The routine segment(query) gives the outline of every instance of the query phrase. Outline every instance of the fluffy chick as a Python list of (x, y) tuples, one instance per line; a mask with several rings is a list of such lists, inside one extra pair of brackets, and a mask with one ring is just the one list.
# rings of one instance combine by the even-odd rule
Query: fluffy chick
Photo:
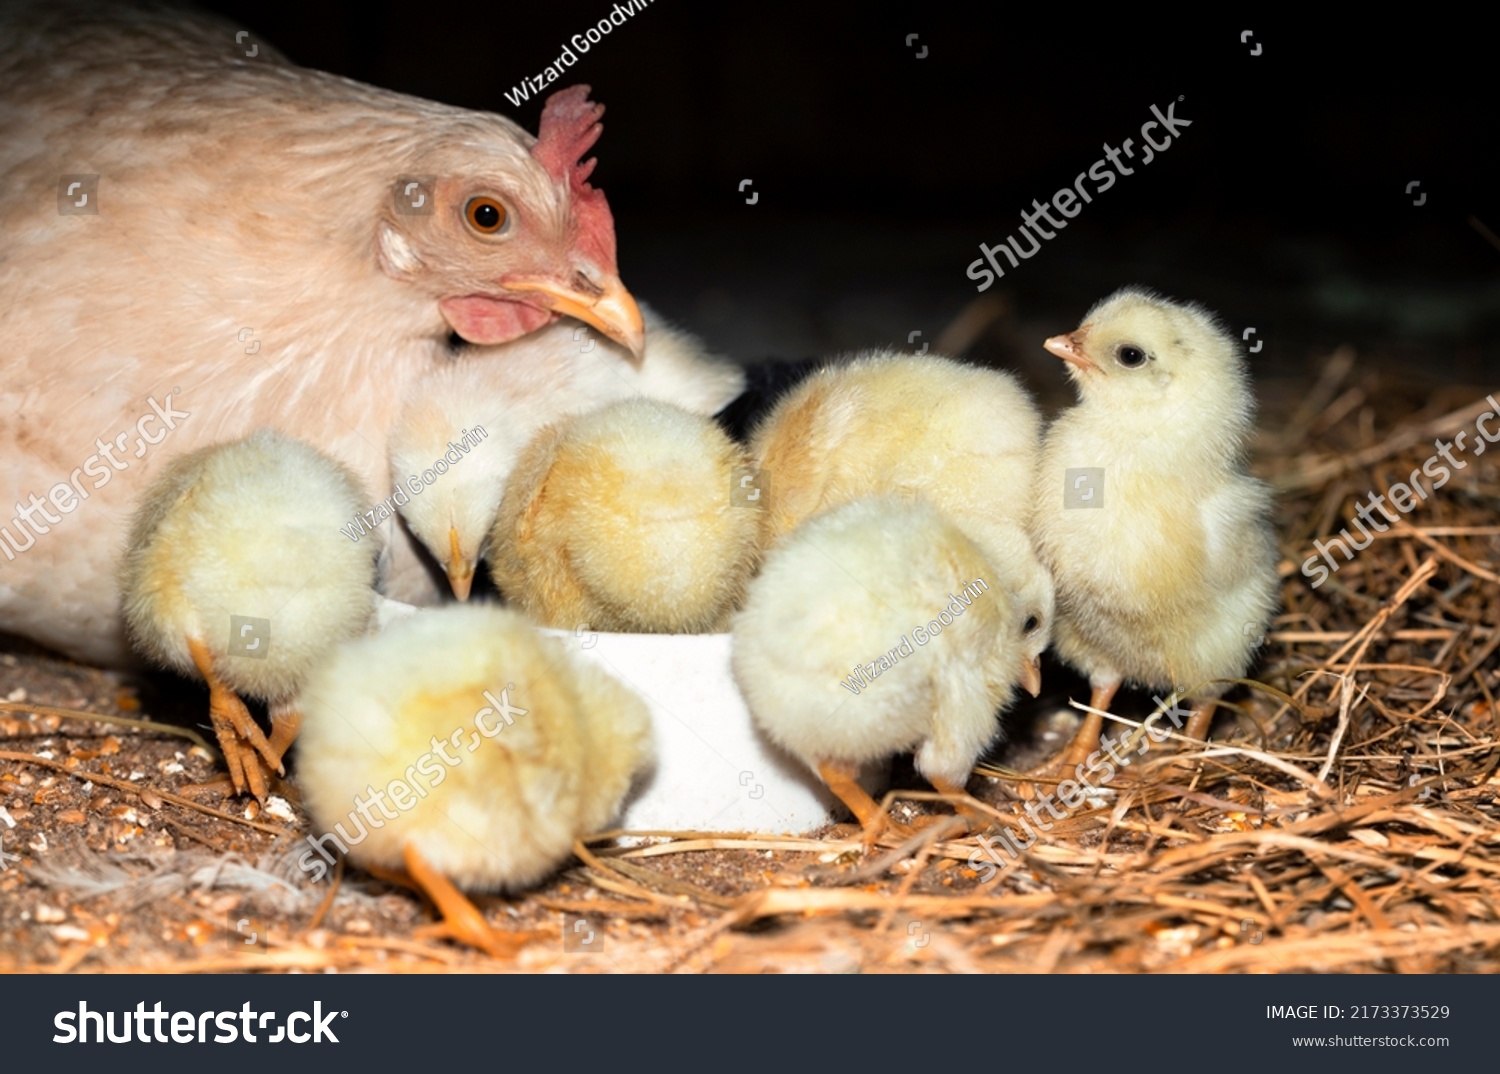
[[(511, 344), (504, 356), (464, 357), (419, 381), (390, 431), (388, 441), (391, 479), (406, 525), (445, 569), (454, 594), (467, 600), (478, 561), (487, 553), (487, 542), (511, 471), (525, 445), (549, 422), (634, 396), (656, 397), (702, 415), (716, 414), (740, 392), (744, 373), (734, 364), (708, 353), (702, 342), (642, 305), (647, 332), (644, 356), (638, 361), (621, 344), (589, 338), (568, 344), (581, 331), (572, 321), (543, 329)], [(450, 468), (429, 485), (414, 479), (446, 455)]]
[(997, 562), (925, 500), (884, 496), (858, 500), (813, 516), (770, 551), (733, 626), (732, 669), (757, 723), (771, 739), (814, 769), (853, 812), (872, 843), (888, 819), (856, 781), (860, 765), (914, 749), (917, 770), (941, 792), (961, 795), (977, 757), (1002, 733), (997, 714), (1011, 702), (1016, 684), (1033, 678), (1032, 638), (1041, 628), (1041, 604), (1020, 599), (1013, 586), (1029, 572), (1014, 560)]
[[(542, 878), (567, 858), (575, 839), (599, 830), (615, 815), (635, 776), (652, 764), (650, 711), (631, 691), (554, 639), (541, 634), (519, 613), (492, 605), (449, 606), (398, 619), (382, 633), (342, 645), (312, 676), (301, 698), (307, 722), (299, 743), (298, 778), (318, 830), (330, 834), (354, 862), (384, 875), (402, 872), (430, 895), (445, 920), (427, 932), (459, 939), (500, 956), (511, 952), (517, 938), (493, 931), (458, 888), (483, 891), (521, 888)], [(372, 816), (367, 799), (383, 802)], [(396, 812), (383, 805), (386, 793)]]
[[(1253, 424), (1254, 402), (1240, 347), (1209, 312), (1196, 305), (1173, 302), (1142, 289), (1126, 288), (1095, 305), (1075, 332), (1046, 340), (1045, 349), (1064, 360), (1080, 402), (1060, 415), (1046, 433), (1034, 518), (1037, 545), (1056, 582), (1059, 606), (1053, 641), (1060, 656), (1090, 677), (1093, 707), (1105, 711), (1122, 680), (1155, 690), (1184, 689), (1203, 699), (1187, 725), (1191, 736), (1205, 738), (1219, 687), (1209, 680), (1242, 676), (1276, 604), (1276, 548), (1269, 520), (1271, 491), (1245, 472), (1245, 445)], [(1064, 766), (1074, 767), (1097, 746), (1103, 717), (1091, 714), (1064, 759)], [(1097, 467), (1103, 477), (1069, 471)]]
[[(176, 458), (148, 488), (134, 518), (120, 573), (123, 615), (134, 647), (150, 658), (181, 673), (201, 675), (210, 688), (210, 713), (236, 794), (248, 789), (263, 800), (267, 788), (260, 760), (276, 771), (301, 722), (293, 699), (315, 664), (335, 643), (364, 631), (374, 611), (377, 545), (349, 540), (339, 528), (366, 505), (366, 495), (349, 470), (309, 445), (273, 430), (260, 430), (243, 439), (207, 447)], [(248, 644), (231, 630), (231, 616), (267, 619), (270, 634)], [(239, 694), (260, 698), (270, 705), (273, 734), (268, 742), (249, 714)]]
[(492, 575), (499, 590), (548, 626), (571, 627), (584, 622), (600, 630), (657, 633), (707, 632), (722, 629), (742, 596), (759, 548), (758, 511), (734, 501), (737, 475), (749, 476), (747, 455), (713, 421), (665, 403), (642, 399), (623, 402), (549, 426), (522, 452), (508, 485), (489, 541)]
[(753, 435), (751, 449), (764, 491), (763, 539), (770, 546), (816, 512), (863, 497), (882, 494), (925, 497), (1011, 573), (1010, 591), (1039, 617), (1041, 627), (1026, 639), (1031, 665), (1027, 687), (1039, 690), (1039, 659), (1050, 638), (1054, 604), (1052, 580), (1034, 550), (1027, 524), (1040, 444), (1042, 417), (1029, 395), (1010, 374), (969, 366), (941, 357), (877, 352), (816, 371), (778, 403)]

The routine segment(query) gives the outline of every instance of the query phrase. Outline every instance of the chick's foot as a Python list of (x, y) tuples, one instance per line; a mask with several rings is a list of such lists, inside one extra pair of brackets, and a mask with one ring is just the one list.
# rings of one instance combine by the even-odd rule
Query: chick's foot
[(824, 762), (818, 765), (819, 775), (832, 792), (847, 806), (862, 828), (862, 840), (867, 850), (873, 848), (884, 833), (892, 831), (899, 836), (911, 836), (911, 830), (892, 820), (858, 782), (858, 766), (835, 762)]
[(257, 800), (264, 802), (267, 795), (266, 774), (260, 766), (263, 757), (272, 772), (283, 773), (279, 755), (274, 752), (242, 700), (217, 676), (209, 650), (201, 640), (190, 638), (187, 643), (193, 661), (209, 687), (210, 695), (209, 714), (236, 794), (242, 794), (248, 788)]
[(269, 749), (274, 755), (274, 761), (278, 769), (282, 770), (286, 752), (296, 738), (302, 724), (302, 713), (294, 701), (281, 701), (269, 705), (269, 714), (272, 726), (272, 731), (269, 741)]
[(474, 947), (497, 959), (511, 960), (534, 937), (528, 933), (506, 932), (492, 928), (477, 907), (444, 876), (427, 863), (413, 846), (409, 844), (402, 851), (408, 879), (383, 871), (376, 875), (417, 888), (430, 898), (444, 920), (413, 930), (418, 938), (451, 939)]
[[(995, 819), (976, 806), (964, 787), (947, 781), (939, 777), (930, 777), (929, 780), (937, 791), (954, 799), (952, 804), (958, 819), (965, 822), (967, 833), (984, 832)], [(954, 819), (947, 817), (933, 818), (933, 823)]]
[[(1213, 700), (1197, 702), (1191, 711), (1184, 725), (1183, 735), (1195, 743), (1206, 743), (1217, 703)], [(1160, 778), (1165, 781), (1175, 782), (1191, 779), (1195, 769), (1191, 761), (1176, 760), (1160, 770)], [(1183, 748), (1190, 750), (1195, 747), (1188, 745)]]
[[(1120, 684), (1118, 680), (1113, 682), (1093, 686), (1090, 701), (1090, 711), (1070, 742), (1057, 757), (1029, 773), (1040, 781), (1054, 783), (1072, 776), (1088, 763), (1088, 759), (1100, 750), (1104, 719), (1102, 713), (1107, 712)], [(1031, 799), (1037, 796), (1036, 783), (1022, 782), (1018, 788), (1024, 798)]]

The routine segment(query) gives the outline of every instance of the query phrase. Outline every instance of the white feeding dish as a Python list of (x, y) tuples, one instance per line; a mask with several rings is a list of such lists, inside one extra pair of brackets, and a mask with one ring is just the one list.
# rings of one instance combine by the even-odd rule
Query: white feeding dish
[(731, 637), (728, 633), (697, 635), (574, 633), (551, 630), (641, 696), (651, 709), (657, 749), (657, 768), (628, 798), (618, 826), (638, 830), (750, 831), (797, 834), (810, 832), (831, 822), (839, 803), (817, 776), (798, 761), (781, 752), (758, 731), (733, 679), (730, 661)]
[[(730, 665), (731, 637), (728, 633), (698, 635), (626, 634), (544, 629), (635, 691), (648, 705), (652, 714), (658, 764), (633, 791), (616, 826), (636, 830), (734, 831), (805, 834), (832, 822), (840, 803), (813, 772), (779, 750), (758, 731), (734, 680)], [(380, 627), (419, 609), (384, 599), (377, 610)]]

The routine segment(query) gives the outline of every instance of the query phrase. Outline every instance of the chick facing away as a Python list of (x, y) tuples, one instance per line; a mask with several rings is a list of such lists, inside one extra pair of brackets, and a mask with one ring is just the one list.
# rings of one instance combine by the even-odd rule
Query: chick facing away
[(1028, 641), (1034, 662), (1048, 643), (1053, 615), (1052, 581), (1034, 551), (1027, 526), (1041, 435), (1041, 415), (1026, 391), (1007, 373), (969, 366), (944, 358), (878, 352), (816, 371), (776, 405), (752, 438), (751, 451), (764, 488), (763, 537), (769, 546), (816, 512), (871, 495), (890, 494), (927, 499), (983, 548), (991, 559), (1014, 567), (1013, 592), (1038, 613), (1042, 627)]
[(536, 629), (519, 613), (492, 605), (450, 605), (397, 620), (382, 633), (343, 644), (314, 672), (301, 698), (307, 720), (299, 742), (298, 778), (325, 845), (330, 836), (355, 863), (385, 875), (402, 872), (430, 895), (445, 919), (429, 933), (457, 938), (498, 955), (508, 954), (516, 938), (494, 932), (458, 889), (492, 891), (525, 887), (544, 877), (567, 858), (576, 839), (602, 829), (617, 812), (634, 778), (652, 764), (650, 711), (629, 689)]
[(817, 771), (860, 822), (870, 843), (888, 820), (855, 779), (862, 764), (914, 749), (917, 770), (941, 792), (961, 795), (977, 757), (1002, 734), (997, 714), (1010, 703), (1018, 682), (1037, 692), (1031, 637), (1041, 630), (1041, 604), (1020, 598), (1014, 587), (1028, 573), (1014, 561), (997, 561), (925, 500), (884, 496), (858, 500), (813, 516), (770, 551), (733, 626), (732, 670), (757, 724), (773, 741)]
[(759, 511), (735, 501), (736, 475), (749, 473), (746, 453), (709, 419), (663, 402), (637, 398), (561, 421), (542, 431), (523, 452), (507, 486), (489, 543), (492, 578), (505, 595), (548, 626), (572, 627), (585, 622), (595, 629), (651, 633), (690, 633), (721, 630), (742, 596), (759, 548)]
[[(576, 338), (585, 330), (569, 321), (543, 329), (511, 344), (504, 355), (465, 356), (418, 381), (389, 433), (387, 444), (391, 478), (401, 513), (411, 531), (445, 569), (452, 590), (461, 601), (468, 598), (478, 561), (483, 557), (508, 478), (523, 448), (543, 426), (561, 418), (636, 396), (658, 398), (705, 416), (719, 411), (739, 393), (744, 377), (738, 366), (708, 353), (700, 340), (664, 321), (654, 310), (641, 305), (647, 332), (644, 355), (639, 359), (613, 341)], [(439, 459), (446, 459), (447, 471), (428, 484), (419, 479)]]
[[(374, 608), (377, 546), (371, 541), (352, 542), (339, 528), (367, 503), (364, 491), (348, 469), (305, 443), (272, 430), (260, 430), (243, 439), (207, 447), (176, 458), (148, 488), (135, 514), (120, 571), (123, 616), (134, 647), (151, 659), (184, 674), (200, 676), (210, 688), (210, 714), (236, 794), (248, 789), (262, 799), (267, 789), (261, 763), (280, 772), (282, 756), (298, 732), (299, 716), (293, 700), (312, 668), (333, 645), (366, 629)], [(268, 741), (247, 711), (240, 694), (265, 700), (270, 706), (273, 733)]]
[[(1276, 547), (1269, 519), (1271, 491), (1246, 473), (1245, 444), (1252, 430), (1254, 400), (1240, 347), (1208, 311), (1129, 287), (1095, 305), (1075, 332), (1046, 340), (1046, 349), (1065, 361), (1080, 401), (1060, 415), (1046, 433), (1033, 524), (1037, 547), (1055, 579), (1058, 599), (1054, 643), (1060, 656), (1090, 677), (1093, 708), (1106, 710), (1122, 680), (1156, 690), (1182, 689), (1202, 700), (1187, 728), (1192, 737), (1205, 738), (1221, 679), (1243, 675), (1276, 605)], [(1063, 761), (1074, 766), (1097, 745), (1103, 718), (1091, 714)]]

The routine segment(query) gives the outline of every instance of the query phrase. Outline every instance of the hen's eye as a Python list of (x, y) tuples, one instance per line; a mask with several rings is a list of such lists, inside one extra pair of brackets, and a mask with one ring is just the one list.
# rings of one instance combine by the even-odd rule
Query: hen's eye
[(481, 234), (492, 235), (502, 232), (507, 226), (508, 214), (503, 204), (493, 198), (480, 196), (473, 198), (466, 204), (465, 217), (469, 225)]
[(1148, 357), (1144, 351), (1138, 347), (1131, 345), (1125, 345), (1118, 349), (1117, 356), (1119, 363), (1128, 368), (1134, 368), (1144, 364)]
[(1023, 626), (1023, 632), (1026, 634), (1032, 634), (1040, 625), (1040, 621), (1039, 617), (1035, 615), (1031, 615), (1026, 620)]

